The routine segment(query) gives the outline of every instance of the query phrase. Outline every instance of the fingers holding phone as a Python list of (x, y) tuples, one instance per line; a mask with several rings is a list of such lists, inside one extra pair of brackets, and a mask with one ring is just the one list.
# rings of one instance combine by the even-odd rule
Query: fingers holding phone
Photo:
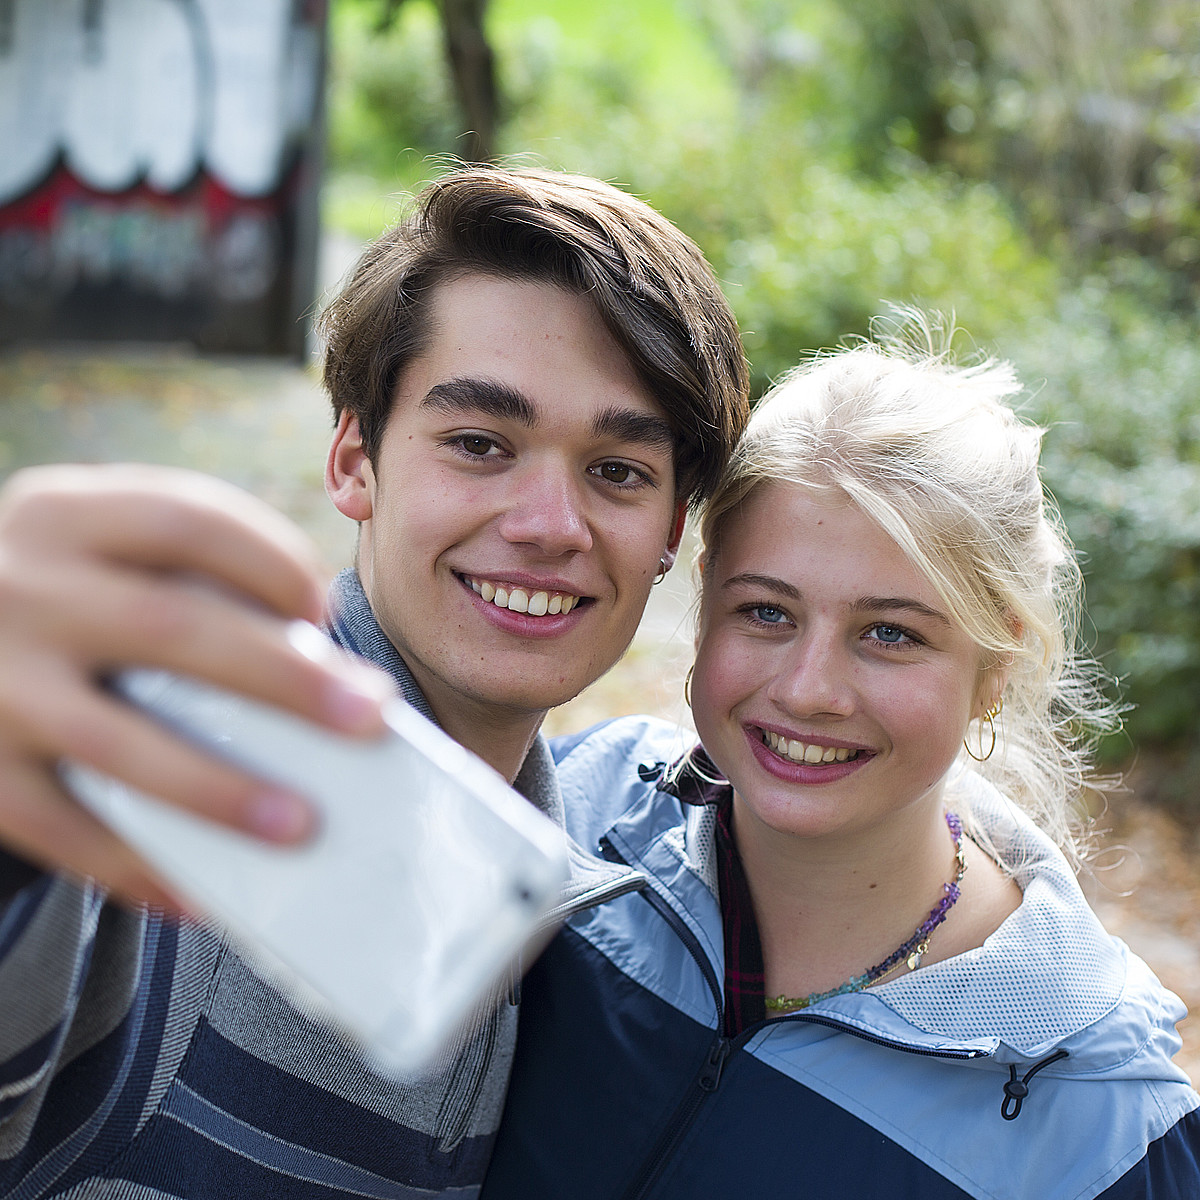
[(128, 708), (102, 685), (105, 674), (127, 664), (158, 666), (197, 676), (353, 735), (377, 735), (383, 727), (379, 704), (391, 685), (381, 673), (323, 649), (314, 656), (315, 639), (296, 638), (294, 622), (319, 619), (325, 589), (305, 537), (280, 514), (233, 486), (191, 472), (143, 466), (39, 468), (16, 474), (0, 492), (0, 841), (42, 865), (93, 876), (125, 897), (161, 903), (170, 896), (125, 846), (63, 793), (56, 761), (68, 757), (213, 819), (276, 841), (303, 840), (312, 825), (304, 802), (205, 755)]

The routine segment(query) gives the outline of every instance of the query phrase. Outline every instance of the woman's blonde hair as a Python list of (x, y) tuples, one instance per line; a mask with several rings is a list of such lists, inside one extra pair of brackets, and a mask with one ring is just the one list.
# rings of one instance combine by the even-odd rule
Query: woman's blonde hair
[[(947, 350), (954, 331), (943, 324), (909, 311), (897, 332), (817, 355), (788, 374), (761, 400), (719, 486), (702, 513), (701, 565), (719, 556), (722, 531), (730, 514), (762, 483), (781, 481), (847, 497), (887, 533), (934, 586), (953, 617), (983, 651), (985, 665), (1007, 668), (1003, 713), (995, 720), (995, 753), (973, 767), (1024, 808), (1069, 854), (1076, 856), (1075, 836), (1089, 751), (1097, 734), (1117, 726), (1116, 710), (1099, 691), (1097, 668), (1076, 647), (1083, 581), (1062, 521), (1038, 474), (1042, 429), (1019, 419), (1008, 402), (1021, 390), (1011, 365), (990, 359), (956, 366)], [(975, 718), (965, 733), (970, 745), (986, 752), (990, 738)]]

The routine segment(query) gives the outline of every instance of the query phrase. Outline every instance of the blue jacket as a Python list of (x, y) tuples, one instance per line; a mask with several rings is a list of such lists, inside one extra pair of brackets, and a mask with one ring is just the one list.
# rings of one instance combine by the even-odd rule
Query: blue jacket
[(1024, 891), (1023, 904), (982, 947), (878, 986), (750, 1027), (731, 1040), (722, 1036), (723, 937), (715, 884), (713, 809), (686, 806), (661, 786), (662, 766), (681, 750), (675, 729), (637, 718), (614, 722), (555, 746), (569, 830), (576, 840), (642, 872), (645, 888), (572, 918), (525, 979), (515, 1068), (502, 1127), (483, 1193), (485, 1200), (609, 1200), (759, 1197), (1039, 1200), (1196, 1200), (1200, 1195), (1200, 1099), (1173, 1061), (1183, 1006), (1122, 943), (1106, 934), (1084, 901), (1069, 866), (1052, 843), (979, 777), (964, 772), (954, 782)]

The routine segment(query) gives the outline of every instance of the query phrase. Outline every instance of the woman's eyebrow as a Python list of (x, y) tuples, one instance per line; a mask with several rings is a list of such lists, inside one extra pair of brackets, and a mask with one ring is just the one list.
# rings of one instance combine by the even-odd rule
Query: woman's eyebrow
[[(944, 613), (916, 599), (903, 597), (865, 596), (853, 602), (851, 607), (854, 612), (908, 612), (935, 620), (948, 625), (952, 623)], [(803, 593), (793, 585), (779, 578), (752, 572), (746, 572), (730, 577), (721, 585), (724, 589), (747, 588), (765, 591), (797, 601), (803, 600)]]
[(801, 592), (791, 584), (779, 578), (752, 572), (744, 572), (726, 579), (721, 585), (723, 589), (747, 588), (768, 591), (782, 595), (793, 600), (800, 600), (802, 596)]
[(516, 422), (531, 429), (537, 424), (537, 410), (532, 401), (523, 393), (516, 389), (492, 379), (477, 377), (456, 377), (435, 383), (420, 401), (420, 408), (434, 410), (452, 416), (468, 413), (484, 414), (499, 420)]
[(855, 611), (903, 611), (930, 618), (947, 625), (951, 624), (950, 619), (942, 612), (916, 599), (900, 597), (880, 597), (868, 596), (855, 601), (852, 606)]

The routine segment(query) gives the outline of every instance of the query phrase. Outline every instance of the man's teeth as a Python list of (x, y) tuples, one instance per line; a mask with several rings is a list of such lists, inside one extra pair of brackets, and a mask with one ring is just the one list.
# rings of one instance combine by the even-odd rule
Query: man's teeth
[(471, 587), (482, 599), (499, 607), (535, 616), (567, 614), (580, 602), (580, 596), (555, 592), (537, 591), (530, 593), (527, 589), (517, 588), (507, 589), (484, 580), (468, 579)]
[(859, 752), (844, 747), (822, 746), (818, 744), (786, 739), (770, 731), (764, 730), (764, 742), (774, 752), (793, 761), (811, 764), (837, 762), (844, 762), (856, 758)]

